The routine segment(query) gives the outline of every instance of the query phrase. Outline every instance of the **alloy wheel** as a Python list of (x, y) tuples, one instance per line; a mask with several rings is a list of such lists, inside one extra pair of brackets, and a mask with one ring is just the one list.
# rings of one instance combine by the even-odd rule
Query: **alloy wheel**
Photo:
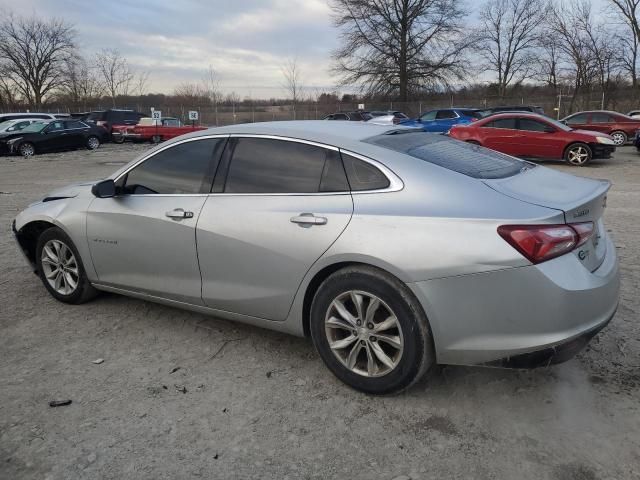
[(87, 145), (90, 150), (94, 150), (98, 148), (100, 144), (99, 140), (95, 137), (90, 137), (87, 142)]
[(401, 326), (396, 316), (389, 306), (377, 296), (360, 290), (353, 290), (341, 294), (332, 301), (325, 316), (325, 333), (330, 349), (339, 361), (352, 372), (367, 377), (379, 377), (387, 374), (397, 367), (402, 357), (404, 342)]
[(571, 148), (568, 153), (567, 158), (570, 163), (576, 165), (582, 165), (587, 162), (589, 158), (589, 153), (585, 146), (578, 145)]
[(35, 150), (32, 144), (26, 143), (27, 144), (22, 144), (20, 147), (20, 154), (24, 157), (30, 157), (34, 155), (35, 154)]
[(54, 239), (47, 242), (42, 249), (41, 260), (44, 276), (51, 287), (58, 293), (62, 295), (70, 295), (77, 289), (79, 282), (79, 266), (73, 251), (66, 244), (59, 240)]
[(615, 145), (620, 146), (624, 145), (626, 142), (626, 137), (623, 133), (619, 132), (614, 132), (611, 136), (615, 144)]

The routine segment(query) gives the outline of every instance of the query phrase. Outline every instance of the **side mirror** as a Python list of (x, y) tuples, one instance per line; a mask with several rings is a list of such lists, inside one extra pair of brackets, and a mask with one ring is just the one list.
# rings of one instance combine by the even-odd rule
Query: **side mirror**
[(97, 183), (93, 185), (91, 190), (92, 194), (98, 198), (110, 198), (116, 196), (116, 189), (115, 184), (113, 179), (108, 179)]

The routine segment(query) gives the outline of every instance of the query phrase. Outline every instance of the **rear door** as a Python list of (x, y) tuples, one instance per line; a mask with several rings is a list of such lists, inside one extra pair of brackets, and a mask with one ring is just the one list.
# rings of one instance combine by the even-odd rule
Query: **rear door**
[(337, 149), (292, 139), (241, 136), (230, 139), (214, 184), (214, 192), (206, 201), (199, 220), (196, 233), (202, 282), (202, 297), (207, 306), (220, 310), (273, 320), (284, 320), (303, 277), (312, 265), (342, 233), (351, 219), (353, 204), (343, 166)]
[(509, 118), (502, 118), (487, 122), (483, 126), (479, 127), (481, 134), (481, 141), (482, 145), (500, 152), (516, 156), (520, 155), (522, 152), (521, 146), (519, 142), (521, 134), (517, 129), (517, 121), (514, 116)]
[(453, 110), (441, 110), (437, 112), (435, 123), (435, 127), (432, 131), (436, 132), (441, 133), (447, 132), (457, 121), (459, 117), (457, 113)]
[(588, 130), (598, 131), (604, 133), (610, 132), (615, 120), (612, 116), (606, 113), (602, 112), (594, 112), (590, 114), (589, 126)]

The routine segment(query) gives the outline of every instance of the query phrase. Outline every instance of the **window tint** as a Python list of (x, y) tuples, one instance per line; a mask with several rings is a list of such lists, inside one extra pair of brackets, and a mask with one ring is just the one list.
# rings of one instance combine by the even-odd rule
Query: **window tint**
[(504, 118), (502, 119), (498, 119), (487, 123), (482, 127), (488, 128), (511, 129), (516, 129), (516, 118)]
[(551, 127), (541, 122), (534, 120), (526, 118), (519, 118), (519, 130), (531, 131), (536, 132), (544, 132)]
[(457, 118), (457, 114), (452, 110), (439, 110), (436, 116), (436, 119), (448, 119)]
[(50, 122), (46, 130), (47, 132), (51, 132), (63, 130), (65, 129), (64, 122), (60, 121), (53, 121), (51, 122)]
[(68, 129), (79, 129), (86, 128), (86, 125), (85, 125), (79, 121), (68, 121), (66, 122), (65, 122), (67, 130)]
[(603, 113), (592, 113), (591, 116), (591, 122), (589, 123), (606, 123), (613, 122), (614, 120), (610, 115)]
[(226, 181), (225, 192), (230, 193), (315, 193), (319, 191), (321, 179), (325, 165), (327, 150), (320, 147), (290, 141), (255, 138), (239, 138), (235, 146)]
[(587, 115), (588, 114), (584, 113), (582, 114), (578, 114), (566, 119), (566, 123), (570, 125), (573, 124), (586, 124), (587, 122)]
[(206, 193), (210, 191), (212, 179), (215, 172), (216, 163), (226, 139), (204, 139), (183, 143), (166, 149), (151, 157), (128, 173), (125, 181), (124, 192), (138, 194), (187, 194)]
[[(446, 137), (425, 132), (418, 132), (411, 130), (407, 130), (400, 134), (382, 134), (365, 140), (366, 142), (404, 154), (474, 178), (488, 179), (508, 177), (514, 175), (527, 168), (536, 168), (531, 164), (503, 154), (486, 149), (480, 149), (475, 146)], [(349, 170), (345, 160), (345, 167), (349, 176)]]
[(320, 187), (320, 192), (334, 192), (349, 191), (349, 186), (346, 175), (340, 155), (337, 151), (327, 150), (326, 153), (326, 158), (321, 180)]
[(390, 183), (387, 177), (374, 166), (366, 162), (347, 154), (342, 153), (342, 157), (349, 182), (350, 187), (352, 191), (373, 190), (387, 188)]

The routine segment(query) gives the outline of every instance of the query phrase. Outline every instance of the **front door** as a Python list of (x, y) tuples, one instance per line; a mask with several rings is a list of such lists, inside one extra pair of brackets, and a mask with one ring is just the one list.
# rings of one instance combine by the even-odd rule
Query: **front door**
[(65, 128), (64, 122), (60, 120), (49, 122), (49, 125), (44, 129), (42, 134), (43, 136), (42, 140), (38, 142), (36, 148), (40, 151), (51, 151), (64, 149), (68, 147), (71, 141)]
[(87, 215), (87, 236), (93, 262), (100, 284), (131, 290), (194, 304), (202, 304), (200, 275), (195, 234), (196, 225), (210, 190), (215, 166), (227, 138), (192, 139), (173, 145), (154, 154), (117, 180), (118, 195), (114, 198), (96, 199), (90, 205)]
[(566, 142), (562, 137), (561, 132), (549, 124), (532, 118), (520, 117), (518, 121), (518, 128), (522, 134), (521, 141), (522, 157), (529, 158), (562, 159)]
[(202, 294), (207, 306), (220, 310), (274, 320), (285, 320), (299, 285), (310, 267), (337, 239), (350, 221), (353, 209), (352, 200), (339, 154), (336, 150), (294, 141), (259, 138), (232, 138), (221, 167), (230, 159), (226, 183), (220, 193), (211, 195), (205, 203), (197, 228), (197, 244), (203, 283)]

